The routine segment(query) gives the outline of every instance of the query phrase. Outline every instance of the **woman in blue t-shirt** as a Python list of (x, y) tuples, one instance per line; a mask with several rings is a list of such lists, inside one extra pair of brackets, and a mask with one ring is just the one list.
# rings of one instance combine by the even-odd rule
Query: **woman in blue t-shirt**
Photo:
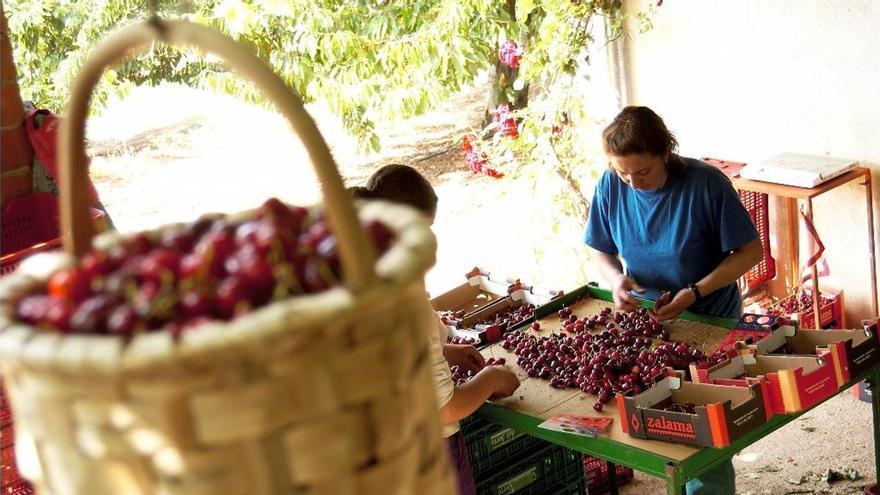
[[(634, 310), (640, 301), (632, 294), (657, 301), (652, 315), (660, 321), (674, 318), (687, 309), (695, 312), (736, 319), (740, 317), (743, 304), (735, 281), (762, 259), (762, 246), (756, 229), (731, 183), (718, 169), (698, 160), (681, 157), (676, 154), (677, 142), (660, 117), (648, 107), (629, 106), (623, 109), (603, 132), (604, 147), (610, 166), (597, 185), (589, 216), (584, 241), (590, 247), (602, 274), (611, 285), (615, 305), (622, 310)], [(730, 462), (721, 465), (687, 484), (687, 494), (693, 495), (734, 493), (734, 471)]]
[(738, 319), (743, 305), (735, 281), (762, 259), (762, 247), (755, 227), (728, 178), (716, 168), (697, 160), (676, 155), (677, 142), (660, 117), (649, 108), (631, 106), (623, 109), (603, 132), (604, 146), (611, 166), (597, 185), (585, 234), (585, 242), (592, 250), (603, 276), (612, 284), (614, 301), (618, 309), (631, 310), (639, 304), (633, 293), (656, 301), (662, 292), (670, 291), (670, 299), (654, 309), (659, 320), (673, 319), (686, 309), (696, 312)]

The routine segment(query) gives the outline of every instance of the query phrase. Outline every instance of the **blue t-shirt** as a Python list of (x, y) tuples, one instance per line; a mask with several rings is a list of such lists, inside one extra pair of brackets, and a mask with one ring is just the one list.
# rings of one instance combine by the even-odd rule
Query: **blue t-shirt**
[[(614, 171), (606, 171), (597, 186), (589, 215), (584, 241), (591, 248), (623, 258), (628, 274), (648, 291), (636, 295), (656, 300), (664, 289), (675, 292), (697, 282), (716, 268), (730, 252), (757, 238), (758, 233), (731, 182), (721, 171), (699, 160), (684, 158), (686, 166), (680, 174), (669, 177), (661, 189), (649, 192), (636, 190), (622, 181)], [(736, 282), (709, 294), (688, 309), (692, 311), (730, 318), (740, 318), (742, 302)]]

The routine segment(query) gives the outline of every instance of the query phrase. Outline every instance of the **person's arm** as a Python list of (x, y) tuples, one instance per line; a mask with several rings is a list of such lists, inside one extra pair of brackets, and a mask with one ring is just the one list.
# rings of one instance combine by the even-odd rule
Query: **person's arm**
[[(715, 291), (734, 283), (736, 280), (761, 261), (763, 254), (761, 239), (757, 238), (734, 250), (710, 273), (695, 283), (701, 295), (705, 297)], [(657, 320), (664, 321), (674, 318), (696, 302), (696, 296), (690, 288), (684, 288), (679, 291), (667, 305), (654, 309), (653, 315)]]
[(639, 301), (629, 293), (630, 290), (643, 291), (645, 290), (637, 284), (635, 280), (627, 276), (623, 272), (622, 265), (617, 256), (597, 250), (593, 248), (589, 248), (591, 253), (596, 261), (600, 272), (605, 279), (611, 284), (613, 298), (617, 309), (625, 311), (631, 311), (638, 308)]
[(441, 409), (441, 420), (443, 424), (451, 424), (472, 414), (488, 399), (492, 397), (508, 397), (519, 387), (519, 380), (513, 372), (505, 366), (487, 366), (473, 378), (464, 384), (456, 386), (452, 397)]
[(732, 283), (736, 282), (743, 275), (761, 261), (763, 257), (763, 250), (760, 237), (751, 241), (740, 248), (735, 250), (729, 255), (711, 272), (699, 281), (695, 283), (701, 295), (705, 296)]

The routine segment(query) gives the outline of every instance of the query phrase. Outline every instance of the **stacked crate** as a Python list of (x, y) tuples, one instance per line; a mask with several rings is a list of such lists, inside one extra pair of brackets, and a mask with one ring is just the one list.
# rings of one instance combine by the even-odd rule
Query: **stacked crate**
[(586, 488), (581, 454), (544, 441), (474, 415), (461, 424), (476, 485), (478, 495), (500, 495), (505, 494), (530, 495), (549, 494), (570, 495), (586, 493)]
[(21, 478), (16, 466), (14, 451), (14, 434), (12, 424), (12, 417), (5, 391), (0, 380), (0, 495), (29, 495), (33, 493), (33, 488), (27, 481)]

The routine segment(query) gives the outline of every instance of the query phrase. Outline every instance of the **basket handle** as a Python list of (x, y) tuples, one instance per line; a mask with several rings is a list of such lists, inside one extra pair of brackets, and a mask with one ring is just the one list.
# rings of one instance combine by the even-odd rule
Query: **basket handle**
[(59, 144), (61, 185), (61, 225), (65, 250), (79, 257), (90, 249), (94, 231), (88, 216), (89, 209), (86, 184), (88, 180), (87, 159), (84, 148), (86, 117), (93, 89), (105, 69), (134, 54), (142, 52), (157, 39), (175, 45), (189, 45), (218, 55), (232, 68), (255, 83), (287, 119), (303, 143), (310, 157), (320, 183), (328, 222), (331, 229), (337, 236), (341, 262), (349, 289), (356, 293), (372, 285), (376, 278), (374, 268), (375, 256), (359, 223), (350, 196), (345, 188), (329, 149), (299, 97), (259, 58), (245, 45), (233, 40), (217, 30), (182, 20), (164, 20), (155, 18), (125, 28), (101, 43), (92, 51), (74, 82), (65, 118), (60, 125)]

